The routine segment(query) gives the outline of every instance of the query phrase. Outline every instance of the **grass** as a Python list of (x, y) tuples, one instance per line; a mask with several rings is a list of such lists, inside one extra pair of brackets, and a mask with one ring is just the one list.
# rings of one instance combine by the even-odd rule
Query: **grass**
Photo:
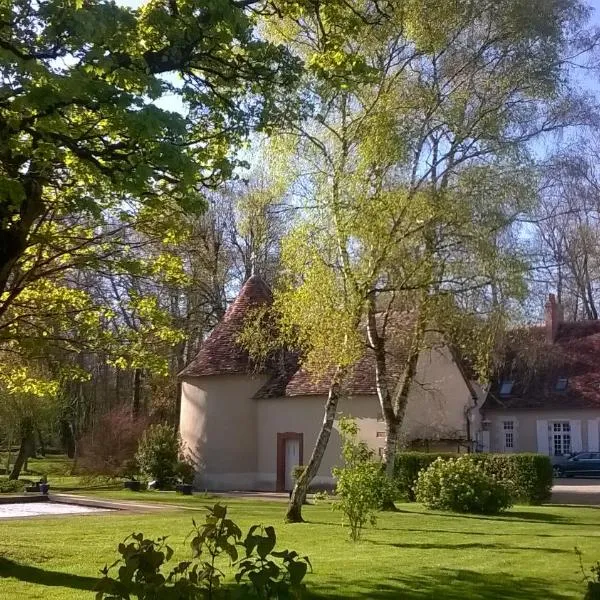
[[(428, 512), (418, 505), (400, 505), (401, 513), (380, 515), (377, 528), (366, 528), (363, 540), (356, 545), (347, 540), (347, 531), (340, 526), (340, 515), (327, 504), (305, 507), (306, 524), (283, 524), (283, 503), (223, 498), (230, 508), (230, 514), (244, 529), (255, 523), (275, 524), (280, 545), (310, 555), (315, 571), (306, 579), (313, 598), (324, 599), (368, 598), (376, 600), (440, 600), (548, 600), (581, 599), (585, 591), (574, 546), (581, 548), (586, 566), (600, 558), (599, 509), (592, 507), (517, 507), (501, 517), (469, 516)], [(115, 559), (116, 544), (135, 530), (153, 536), (168, 534), (176, 551), (175, 560), (189, 556), (183, 542), (190, 529), (192, 517), (202, 518), (205, 506), (216, 501), (208, 495), (180, 496), (170, 492), (131, 492), (123, 489), (120, 481), (70, 475), (70, 463), (64, 456), (30, 459), (29, 470), (23, 477), (33, 479), (46, 473), (54, 491), (74, 491), (95, 497), (172, 504), (159, 513), (133, 514), (116, 512), (111, 514), (10, 520), (0, 522), (0, 598), (59, 600), (92, 599), (99, 568)]]
[[(502, 598), (509, 600), (539, 600), (582, 599), (584, 588), (573, 548), (577, 545), (583, 552), (586, 565), (600, 558), (600, 532), (597, 528), (599, 511), (591, 507), (519, 507), (500, 517), (469, 516), (429, 512), (416, 505), (400, 505), (401, 513), (380, 515), (378, 527), (366, 529), (361, 543), (353, 544), (347, 540), (347, 531), (340, 526), (339, 517), (327, 504), (305, 507), (306, 524), (282, 524), (283, 507), (280, 502), (227, 500), (231, 515), (243, 528), (255, 523), (276, 525), (280, 546), (295, 549), (310, 556), (315, 572), (306, 579), (313, 597), (322, 599), (367, 598), (378, 600), (404, 599), (487, 600)], [(92, 589), (100, 567), (114, 559), (116, 544), (134, 530), (153, 536), (168, 534), (176, 550), (176, 559), (188, 556), (183, 541), (190, 529), (192, 517), (200, 517), (209, 500), (200, 495), (191, 498), (143, 493), (134, 497), (144, 499), (161, 497), (173, 502), (185, 502), (186, 508), (150, 514), (111, 513), (103, 515), (5, 520), (0, 528), (0, 598), (60, 600), (93, 599)], [(105, 490), (93, 495), (109, 495)]]

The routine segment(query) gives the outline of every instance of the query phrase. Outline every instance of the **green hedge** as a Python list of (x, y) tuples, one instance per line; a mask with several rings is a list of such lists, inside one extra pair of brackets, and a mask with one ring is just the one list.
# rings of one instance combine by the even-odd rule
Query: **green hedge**
[[(470, 460), (481, 466), (486, 473), (495, 477), (502, 482), (510, 482), (515, 501), (533, 505), (538, 505), (548, 501), (551, 497), (552, 479), (552, 466), (548, 456), (537, 454), (505, 454), (475, 453), (467, 455)], [(395, 469), (397, 484), (401, 494), (411, 502), (415, 500), (414, 488), (419, 472), (430, 465), (439, 457), (446, 459), (455, 458), (457, 454), (445, 454), (410, 452), (397, 454)]]
[(0, 493), (14, 493), (23, 492), (25, 487), (25, 481), (21, 480), (11, 480), (4, 478), (0, 478)]
[(415, 492), (414, 488), (420, 471), (428, 467), (439, 457), (444, 459), (455, 458), (459, 454), (451, 453), (404, 452), (396, 454), (395, 467), (395, 474), (396, 484), (399, 494), (410, 502), (415, 502)]

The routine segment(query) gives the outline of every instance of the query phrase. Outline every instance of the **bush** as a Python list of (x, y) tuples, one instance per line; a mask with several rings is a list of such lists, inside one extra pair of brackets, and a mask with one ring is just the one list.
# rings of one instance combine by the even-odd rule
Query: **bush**
[(174, 428), (166, 424), (157, 424), (149, 427), (142, 435), (135, 458), (140, 468), (141, 473), (147, 477), (156, 481), (158, 488), (168, 487), (173, 481), (175, 477), (176, 466), (182, 449), (182, 445), (178, 434)]
[(411, 502), (415, 501), (414, 487), (420, 472), (428, 467), (438, 458), (442, 458), (446, 460), (457, 457), (457, 454), (442, 454), (419, 452), (403, 452), (396, 454), (395, 463), (395, 480), (397, 489), (400, 496)]
[[(121, 558), (110, 567), (106, 566), (100, 572), (104, 575), (96, 587), (98, 600), (123, 600), (135, 597), (140, 599), (175, 598), (179, 600), (197, 600), (218, 598), (257, 598), (266, 599), (301, 598), (305, 590), (304, 578), (310, 566), (309, 557), (300, 557), (297, 552), (288, 550), (274, 551), (276, 544), (276, 533), (273, 527), (252, 526), (244, 539), (238, 525), (227, 517), (227, 508), (216, 503), (208, 512), (204, 525), (198, 525), (193, 521), (194, 528), (191, 534), (192, 559), (175, 564), (169, 573), (163, 573), (162, 568), (173, 558), (173, 549), (167, 545), (165, 536), (153, 541), (140, 533), (132, 535), (117, 547)], [(235, 590), (228, 590), (225, 584), (225, 570), (228, 566), (236, 569), (233, 580), (239, 587)], [(116, 579), (110, 576), (112, 569), (116, 570)], [(240, 547), (242, 556), (237, 555)]]
[(458, 512), (488, 514), (496, 514), (509, 508), (512, 504), (511, 491), (508, 485), (499, 481), (494, 477), (488, 474), (471, 460), (469, 456), (465, 455), (456, 459), (445, 460), (441, 458), (436, 459), (428, 468), (419, 474), (415, 488), (416, 499), (430, 508)]
[(549, 457), (541, 454), (498, 454), (482, 453), (469, 455), (470, 459), (482, 467), (485, 472), (512, 486), (512, 493), (516, 502), (534, 505), (538, 505), (550, 500), (553, 480), (552, 465)]
[(304, 472), (306, 470), (306, 466), (304, 465), (297, 465), (293, 467), (291, 475), (294, 482), (298, 481), (298, 480)]
[(548, 501), (551, 497), (552, 479), (552, 465), (548, 456), (537, 454), (506, 454), (476, 453), (465, 455), (424, 453), (418, 452), (397, 453), (395, 465), (395, 473), (396, 483), (401, 495), (411, 502), (415, 500), (414, 488), (419, 473), (430, 465), (438, 458), (446, 460), (460, 456), (468, 459), (480, 467), (489, 475), (506, 484), (511, 486), (511, 492), (515, 501), (533, 505), (538, 505)]
[(23, 492), (25, 487), (26, 482), (23, 480), (11, 480), (3, 478), (0, 481), (0, 493), (16, 493)]
[(178, 461), (175, 467), (175, 475), (178, 480), (183, 484), (193, 484), (196, 474), (196, 468), (191, 462), (187, 461)]
[(345, 463), (344, 468), (333, 468), (333, 474), (336, 479), (336, 494), (340, 499), (332, 505), (334, 509), (342, 511), (350, 529), (350, 537), (353, 541), (357, 541), (365, 524), (369, 522), (374, 526), (376, 522), (375, 512), (381, 504), (384, 497), (394, 495), (388, 490), (390, 483), (382, 470), (380, 463), (373, 460), (373, 453), (364, 442), (358, 440), (358, 428), (354, 420), (346, 418), (340, 420), (340, 432), (342, 439), (342, 453)]
[(123, 464), (134, 457), (138, 444), (143, 432), (148, 426), (148, 419), (140, 418), (134, 419), (129, 408), (121, 407), (112, 410), (100, 418), (93, 431), (86, 432), (79, 441), (80, 459), (77, 464), (85, 473), (115, 477), (120, 476)]

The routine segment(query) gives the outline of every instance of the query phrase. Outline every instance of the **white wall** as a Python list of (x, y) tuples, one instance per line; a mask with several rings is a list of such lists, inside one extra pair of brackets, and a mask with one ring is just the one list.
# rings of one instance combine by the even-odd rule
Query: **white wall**
[(257, 446), (256, 441), (257, 417), (256, 402), (251, 398), (266, 381), (266, 376), (252, 376), (243, 374), (186, 378), (182, 383), (182, 395), (180, 421), (180, 433), (189, 453), (198, 462), (199, 472), (195, 485), (201, 489), (217, 490), (240, 489), (255, 489), (257, 477)]

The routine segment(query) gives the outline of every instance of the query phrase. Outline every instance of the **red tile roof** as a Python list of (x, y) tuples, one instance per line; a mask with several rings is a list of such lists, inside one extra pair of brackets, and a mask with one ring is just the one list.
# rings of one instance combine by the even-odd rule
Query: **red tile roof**
[(252, 276), (246, 281), (232, 305), (228, 308), (222, 320), (203, 343), (197, 355), (179, 375), (183, 377), (190, 377), (251, 372), (254, 368), (248, 352), (239, 345), (238, 338), (244, 327), (249, 310), (259, 306), (272, 303), (272, 293), (267, 284), (258, 276)]
[[(222, 320), (202, 345), (198, 354), (180, 374), (180, 377), (198, 377), (214, 375), (258, 372), (248, 353), (239, 345), (238, 338), (244, 326), (248, 312), (251, 308), (272, 303), (272, 292), (260, 277), (254, 275), (244, 285), (234, 303), (230, 306)], [(323, 395), (328, 392), (331, 371), (316, 376), (300, 366), (297, 354), (290, 352), (282, 352), (268, 360), (260, 372), (272, 375), (266, 383), (256, 394), (255, 398), (294, 396)], [(407, 344), (408, 337), (405, 333), (413, 326), (415, 316), (413, 312), (398, 313), (388, 322), (388, 329), (394, 332), (394, 342), (388, 349), (390, 356), (389, 365), (390, 377), (397, 381), (403, 367), (408, 349)], [(357, 395), (376, 395), (374, 354), (367, 348), (365, 354), (354, 366), (345, 386), (345, 393)]]
[[(583, 321), (571, 323), (560, 323), (555, 343), (547, 343), (545, 327), (523, 328), (512, 333), (507, 342), (506, 356), (482, 408), (486, 409), (571, 409), (600, 408), (600, 321)], [(509, 396), (500, 395), (501, 381), (514, 381), (513, 388)], [(566, 377), (568, 382), (566, 391), (556, 391), (556, 385), (559, 377)]]

